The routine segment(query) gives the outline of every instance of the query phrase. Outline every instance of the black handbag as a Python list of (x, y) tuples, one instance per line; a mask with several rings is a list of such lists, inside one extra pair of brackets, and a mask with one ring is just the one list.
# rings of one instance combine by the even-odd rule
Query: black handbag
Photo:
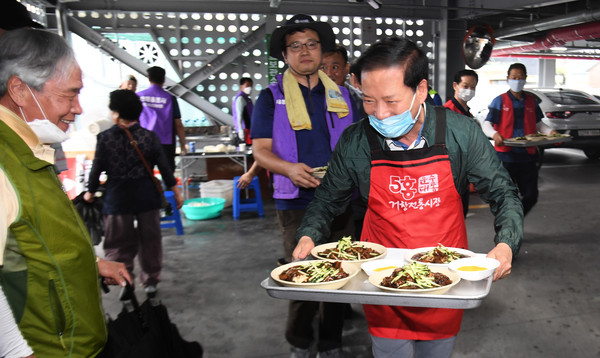
[(203, 347), (197, 342), (189, 342), (184, 340), (179, 333), (176, 325), (171, 322), (166, 308), (161, 302), (155, 299), (147, 299), (143, 304), (139, 305), (132, 287), (128, 283), (120, 299), (123, 303), (123, 309), (115, 320), (109, 320), (107, 324), (108, 332), (108, 341), (98, 358), (203, 358)]
[(94, 245), (98, 245), (102, 240), (104, 233), (103, 216), (102, 218), (103, 196), (98, 197), (91, 203), (86, 202), (83, 198), (86, 191), (82, 192), (75, 198), (72, 201), (79, 214), (82, 219)]
[(128, 128), (124, 126), (119, 127), (124, 130), (128, 137), (130, 141), (130, 143), (134, 148), (142, 161), (147, 171), (155, 185), (160, 196), (161, 200), (161, 209), (164, 209), (167, 216), (171, 216), (173, 208), (164, 195), (164, 191), (160, 182), (154, 175), (152, 170), (142, 153)]

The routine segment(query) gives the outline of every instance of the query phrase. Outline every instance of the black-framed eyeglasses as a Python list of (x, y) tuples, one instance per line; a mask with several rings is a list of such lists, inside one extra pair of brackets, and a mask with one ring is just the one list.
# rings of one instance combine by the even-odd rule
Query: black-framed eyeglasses
[(300, 52), (305, 45), (308, 50), (314, 50), (318, 48), (320, 43), (320, 41), (310, 41), (306, 43), (296, 42), (294, 42), (286, 46), (287, 47), (293, 52)]

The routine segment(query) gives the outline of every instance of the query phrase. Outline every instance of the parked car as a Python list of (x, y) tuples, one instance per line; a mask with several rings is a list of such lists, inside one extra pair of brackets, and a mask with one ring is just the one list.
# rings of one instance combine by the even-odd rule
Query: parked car
[[(537, 88), (524, 90), (535, 96), (544, 115), (543, 122), (557, 132), (571, 135), (573, 140), (557, 144), (539, 147), (542, 154), (544, 149), (556, 148), (561, 147), (582, 149), (587, 157), (595, 160), (600, 158), (600, 100), (594, 96), (579, 90), (556, 88)], [(479, 122), (484, 121), (487, 116), (488, 109), (479, 112), (476, 117)]]

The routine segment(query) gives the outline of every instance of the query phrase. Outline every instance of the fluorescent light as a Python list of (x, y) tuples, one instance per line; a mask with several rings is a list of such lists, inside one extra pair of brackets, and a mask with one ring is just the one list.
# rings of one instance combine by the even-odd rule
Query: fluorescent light
[(380, 1), (376, 0), (366, 0), (366, 1), (372, 8), (376, 9), (380, 9), (382, 5), (382, 3)]

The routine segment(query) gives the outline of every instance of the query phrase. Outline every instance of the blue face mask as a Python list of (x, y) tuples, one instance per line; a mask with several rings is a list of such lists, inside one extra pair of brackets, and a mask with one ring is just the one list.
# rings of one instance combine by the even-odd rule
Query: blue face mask
[(520, 80), (512, 79), (508, 79), (508, 83), (511, 90), (516, 93), (521, 92), (525, 86), (526, 80)]
[(411, 110), (416, 97), (416, 92), (415, 92), (409, 108), (403, 113), (379, 120), (378, 118), (372, 115), (368, 116), (370, 124), (374, 129), (386, 138), (389, 138), (393, 139), (398, 138), (408, 133), (414, 126), (419, 116), (421, 109), (421, 105), (415, 118), (412, 117)]

